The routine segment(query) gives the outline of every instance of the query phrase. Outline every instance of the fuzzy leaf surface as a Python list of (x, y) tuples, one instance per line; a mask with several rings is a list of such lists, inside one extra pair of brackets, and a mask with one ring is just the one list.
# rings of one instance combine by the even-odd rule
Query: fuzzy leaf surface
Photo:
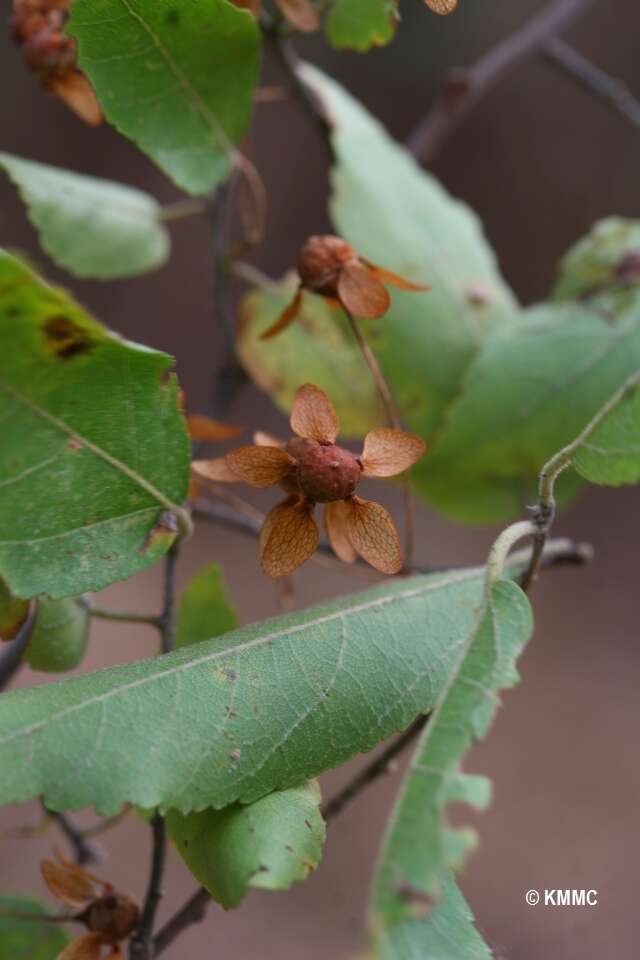
[(34, 625), (23, 658), (33, 669), (48, 672), (63, 672), (74, 669), (81, 663), (86, 650), (89, 633), (89, 617), (87, 608), (70, 598), (55, 600), (41, 598), (38, 602)]
[[(573, 440), (621, 384), (640, 366), (640, 297), (637, 302), (610, 316), (601, 314), (597, 303), (563, 304), (533, 307), (518, 325), (491, 336), (466, 376), (464, 390), (449, 410), (447, 425), (427, 457), (429, 470), (424, 472), (424, 485), (429, 498), (444, 511), (466, 521), (490, 521), (519, 515), (522, 505), (536, 500), (537, 477), (543, 465), (555, 452)], [(568, 473), (560, 479), (558, 494), (561, 501), (577, 486), (575, 474)]]
[(0, 153), (0, 164), (16, 187), (27, 208), (29, 218), (38, 233), (41, 245), (54, 262), (78, 277), (101, 279), (134, 276), (161, 266), (168, 259), (170, 244), (168, 232), (158, 218), (160, 207), (150, 195), (122, 184), (83, 175)]
[(368, 591), (227, 633), (223, 637), (186, 647), (172, 653), (35, 688), (7, 693), (0, 700), (0, 769), (12, 770), (12, 777), (0, 779), (0, 803), (21, 802), (41, 794), (50, 809), (63, 809), (94, 805), (104, 813), (116, 812), (124, 802), (185, 812), (254, 801), (275, 790), (293, 786), (343, 762), (409, 725), (419, 712), (431, 709), (444, 687), (473, 626), (482, 596), (483, 567), (397, 581), (389, 581)]
[(235, 803), (221, 810), (206, 810), (186, 816), (171, 810), (166, 818), (169, 834), (185, 862), (197, 880), (206, 887), (214, 899), (226, 908), (238, 906), (250, 889), (287, 890), (293, 883), (305, 880), (320, 862), (325, 835), (325, 826), (319, 810), (320, 792), (317, 782), (312, 781), (299, 786), (271, 793), (249, 805)]
[[(583, 439), (573, 458), (572, 465), (579, 474), (591, 482), (603, 485), (611, 485), (632, 484), (640, 481), (640, 385), (636, 382), (635, 386), (605, 418), (587, 438)], [(640, 379), (640, 367), (639, 374), (634, 380)]]
[(532, 632), (532, 616), (527, 598), (513, 581), (502, 580), (494, 585), (468, 631), (446, 683), (441, 691), (416, 749), (388, 829), (375, 879), (371, 906), (373, 930), (399, 923), (411, 917), (411, 907), (402, 891), (409, 888), (415, 895), (439, 899), (453, 870), (461, 866), (467, 852), (475, 844), (475, 834), (468, 828), (450, 828), (446, 822), (447, 804), (463, 802), (482, 809), (491, 797), (486, 778), (462, 773), (461, 762), (474, 741), (485, 736), (497, 706), (499, 690), (514, 685), (518, 678), (514, 664)]
[(31, 898), (7, 894), (0, 896), (0, 960), (55, 960), (71, 939), (65, 930), (58, 925), (47, 924), (36, 920), (32, 921), (3, 916), (1, 911), (8, 910), (25, 913), (42, 914), (49, 912), (41, 903)]
[(241, 362), (256, 384), (271, 396), (283, 412), (290, 413), (296, 391), (303, 382), (313, 383), (325, 391), (340, 414), (342, 433), (349, 435), (363, 434), (385, 422), (385, 413), (367, 367), (354, 340), (342, 311), (333, 309), (320, 297), (305, 292), (299, 315), (283, 334), (265, 341), (258, 337), (274, 323), (293, 297), (294, 289), (285, 287), (281, 291), (253, 291), (243, 301), (237, 348)]
[(120, 132), (134, 141), (181, 189), (194, 194), (209, 192), (227, 176), (234, 147), (247, 130), (259, 65), (259, 30), (253, 15), (223, 0), (200, 0), (186, 3), (175, 0), (74, 0), (67, 30), (78, 42), (79, 64), (92, 83), (105, 116)]
[(473, 914), (451, 876), (446, 882), (440, 899), (436, 905), (430, 909), (428, 904), (416, 897), (413, 902), (414, 917), (379, 929), (374, 939), (374, 954), (377, 960), (415, 960), (422, 957), (432, 960), (486, 960), (492, 957), (491, 951), (475, 928)]
[(172, 362), (166, 355), (121, 340), (87, 315), (67, 293), (46, 284), (15, 257), (0, 251), (0, 419), (3, 428), (0, 449), (0, 573), (16, 596), (25, 597), (47, 594), (56, 599), (98, 589), (154, 563), (169, 547), (176, 534), (165, 523), (162, 515), (185, 500), (188, 483), (189, 447), (184, 421), (179, 412), (175, 377), (167, 376)]

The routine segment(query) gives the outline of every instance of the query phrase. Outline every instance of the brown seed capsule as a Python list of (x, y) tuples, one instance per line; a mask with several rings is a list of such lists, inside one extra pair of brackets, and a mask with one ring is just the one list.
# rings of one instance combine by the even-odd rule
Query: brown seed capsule
[(362, 474), (362, 468), (357, 458), (349, 451), (334, 444), (323, 444), (315, 440), (298, 438), (292, 438), (287, 444), (287, 450), (297, 461), (297, 481), (300, 492), (307, 498), (316, 502), (325, 503), (345, 499), (353, 495)]
[(85, 913), (84, 922), (90, 931), (101, 934), (106, 940), (116, 943), (127, 938), (135, 928), (139, 920), (140, 912), (138, 905), (131, 897), (115, 892), (110, 892), (91, 902)]
[(357, 257), (354, 251), (345, 241), (338, 237), (329, 235), (310, 237), (301, 249), (298, 258), (298, 272), (303, 286), (325, 296), (337, 297), (337, 286), (341, 270), (344, 264)]

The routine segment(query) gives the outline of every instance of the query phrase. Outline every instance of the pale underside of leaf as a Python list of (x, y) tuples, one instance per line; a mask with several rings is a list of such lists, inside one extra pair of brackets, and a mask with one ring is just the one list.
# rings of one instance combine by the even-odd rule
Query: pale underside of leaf
[(167, 259), (169, 252), (169, 235), (159, 220), (160, 207), (150, 195), (121, 184), (62, 170), (0, 152), (0, 164), (18, 189), (44, 249), (56, 263), (78, 276), (105, 279), (135, 275), (158, 267)]
[[(0, 764), (14, 774), (0, 785), (0, 802), (18, 802), (42, 793), (50, 809), (66, 809), (92, 804), (104, 812), (112, 812), (128, 801), (144, 806), (176, 807), (184, 812), (254, 800), (275, 789), (287, 787), (338, 764), (409, 724), (416, 714), (431, 707), (465, 638), (481, 596), (482, 570), (471, 570), (385, 585), (346, 601), (243, 629), (154, 660), (115, 668), (38, 689), (6, 695), (0, 705)], [(234, 763), (228, 757), (237, 746), (242, 752)]]

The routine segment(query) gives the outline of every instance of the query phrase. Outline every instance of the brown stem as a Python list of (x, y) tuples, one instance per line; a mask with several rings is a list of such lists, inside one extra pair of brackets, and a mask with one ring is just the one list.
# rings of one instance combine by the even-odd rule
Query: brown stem
[(65, 837), (72, 849), (74, 861), (80, 866), (97, 862), (99, 857), (95, 847), (86, 837), (84, 833), (67, 814), (60, 812), (51, 812), (42, 804), (45, 814), (53, 820)]
[(390, 390), (375, 356), (372, 351), (363, 334), (360, 326), (356, 319), (346, 308), (345, 313), (366, 364), (370, 372), (383, 403), (389, 423), (395, 429), (401, 429), (400, 418)]
[[(399, 414), (389, 387), (376, 358), (365, 338), (358, 322), (354, 316), (345, 307), (345, 313), (364, 359), (384, 405), (389, 423), (395, 429), (402, 429)], [(404, 573), (410, 572), (415, 542), (415, 502), (410, 473), (407, 471), (402, 478), (404, 498)]]
[(129, 960), (150, 960), (154, 955), (154, 946), (152, 940), (153, 927), (158, 906), (162, 896), (162, 886), (166, 854), (166, 830), (163, 817), (156, 813), (151, 822), (153, 841), (151, 869), (142, 915), (139, 924), (129, 942)]
[(284, 76), (290, 91), (319, 133), (323, 147), (330, 161), (333, 159), (330, 134), (330, 128), (321, 108), (315, 100), (314, 95), (302, 81), (299, 74), (299, 60), (296, 51), (286, 36), (287, 24), (283, 23), (278, 11), (272, 17), (263, 10), (259, 21), (264, 38), (270, 49)]
[(635, 98), (627, 86), (616, 78), (611, 76), (584, 57), (572, 47), (557, 37), (552, 37), (544, 43), (543, 51), (546, 57), (579, 85), (615, 109), (635, 126), (640, 126), (640, 101)]
[(211, 901), (210, 895), (204, 887), (200, 887), (178, 911), (161, 929), (153, 941), (153, 956), (157, 957), (166, 950), (185, 929), (192, 924), (201, 922), (204, 918)]
[(380, 777), (389, 773), (391, 769), (392, 761), (418, 736), (424, 727), (429, 716), (420, 714), (412, 724), (366, 766), (333, 797), (328, 800), (321, 808), (322, 815), (326, 821), (333, 819), (343, 811), (345, 807), (365, 789)]
[(469, 68), (453, 70), (449, 74), (441, 91), (430, 110), (407, 138), (407, 146), (413, 156), (423, 162), (433, 161), (449, 138), (468, 114), (493, 86), (525, 59), (543, 49), (548, 40), (563, 30), (595, 0), (554, 0), (539, 13), (501, 42), (496, 45)]

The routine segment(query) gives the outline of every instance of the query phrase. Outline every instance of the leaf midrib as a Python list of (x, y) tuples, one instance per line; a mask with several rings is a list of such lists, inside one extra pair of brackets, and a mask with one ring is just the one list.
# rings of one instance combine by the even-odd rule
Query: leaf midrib
[[(459, 573), (450, 575), (446, 580), (440, 579), (435, 583), (428, 583), (415, 588), (401, 591), (335, 611), (312, 620), (281, 629), (261, 637), (256, 637), (244, 643), (207, 653), (167, 669), (116, 687), (48, 715), (45, 719), (0, 738), (0, 746), (24, 737), (28, 737), (56, 721), (77, 711), (105, 701), (136, 688), (170, 677), (229, 656), (255, 649), (263, 645), (342, 618), (396, 602), (427, 594), (435, 590), (445, 588), (454, 584), (477, 578), (482, 575), (483, 568), (472, 568)], [(86, 678), (77, 678), (76, 682), (83, 682)], [(168, 654), (169, 658), (175, 654)]]
[(0, 382), (0, 389), (34, 414), (51, 424), (71, 438), (78, 441), (85, 447), (116, 470), (126, 476), (149, 494), (161, 505), (170, 510), (179, 510), (179, 507), (149, 481), (136, 471), (71, 427), (66, 422), (47, 411), (14, 388)]

